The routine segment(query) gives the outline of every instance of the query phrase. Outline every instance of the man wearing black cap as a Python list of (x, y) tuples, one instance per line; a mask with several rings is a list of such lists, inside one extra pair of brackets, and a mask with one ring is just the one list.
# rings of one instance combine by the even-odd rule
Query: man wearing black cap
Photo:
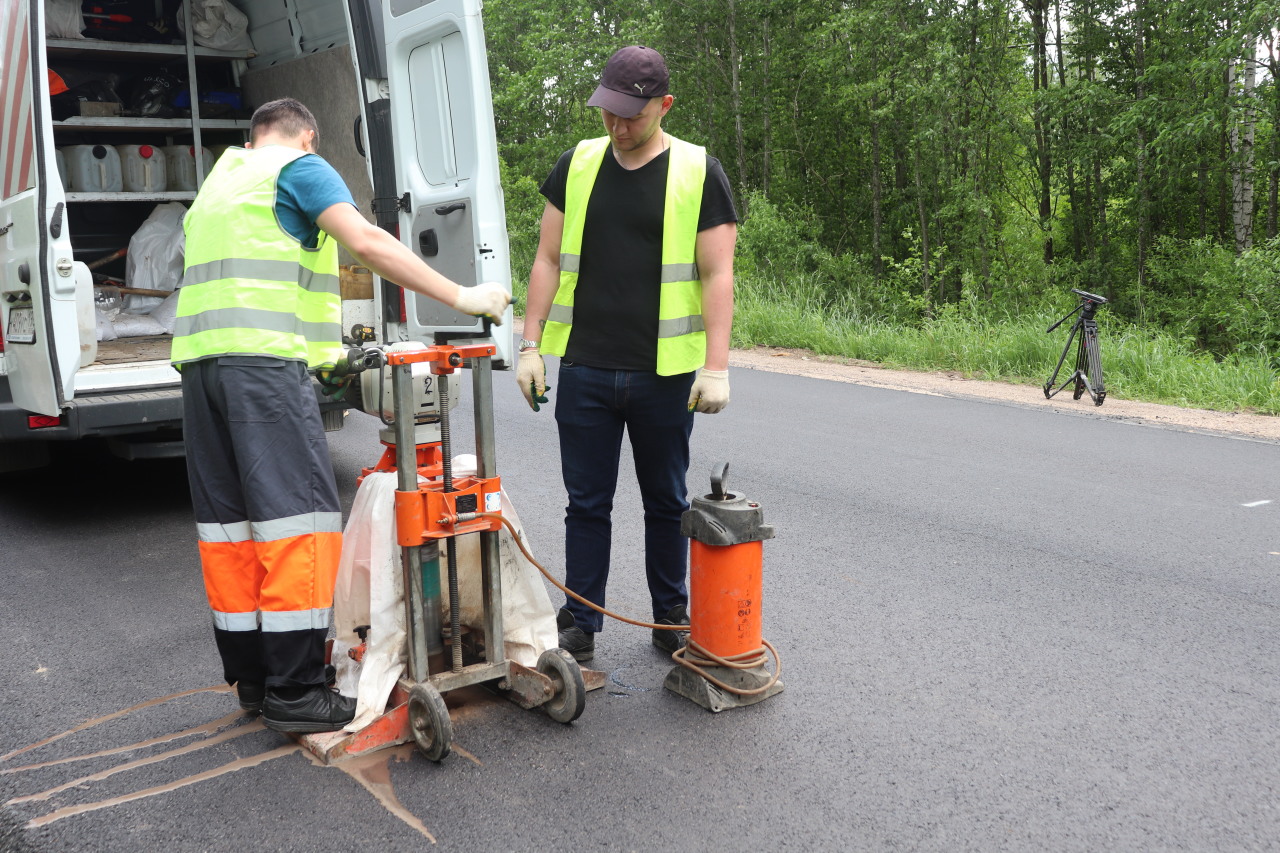
[[(555, 414), (560, 436), (562, 473), (569, 499), (566, 515), (566, 586), (602, 606), (610, 562), (611, 514), (624, 429), (629, 436), (645, 514), (645, 564), (655, 623), (687, 624), (687, 541), (680, 533), (681, 514), (688, 508), (686, 478), (694, 411), (715, 414), (729, 404), (728, 355), (733, 308), (733, 261), (738, 219), (724, 169), (704, 149), (668, 135), (660, 125), (673, 104), (666, 64), (657, 50), (631, 45), (613, 54), (588, 105), (599, 107), (607, 136), (582, 142), (562, 155), (540, 190), (546, 198), (538, 250), (531, 274), (516, 381), (535, 412), (548, 398), (543, 353), (562, 356)], [(558, 616), (560, 644), (580, 661), (591, 660), (602, 615), (570, 598)], [(673, 652), (683, 640), (672, 630), (653, 630), (653, 644)]]

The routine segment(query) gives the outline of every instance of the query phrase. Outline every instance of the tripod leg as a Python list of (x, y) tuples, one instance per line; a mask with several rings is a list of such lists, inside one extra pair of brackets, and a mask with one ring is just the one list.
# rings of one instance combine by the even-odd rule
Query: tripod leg
[(1068, 379), (1062, 386), (1053, 391), (1056, 380), (1074, 341), (1077, 332), (1080, 327), (1078, 320), (1071, 328), (1068, 338), (1058, 362), (1052, 374), (1043, 386), (1043, 390), (1046, 398), (1051, 398), (1065, 387), (1072, 380)]
[(1079, 400), (1087, 388), (1087, 348), (1086, 344), (1087, 330), (1080, 335), (1076, 357), (1075, 370), (1072, 376), (1075, 383), (1073, 391), (1073, 400)]
[(1096, 406), (1101, 406), (1105, 399), (1106, 394), (1103, 377), (1097, 328), (1096, 323), (1090, 321), (1085, 324), (1084, 335), (1081, 340), (1085, 347), (1087, 359), (1087, 371), (1086, 378), (1088, 382), (1090, 394)]

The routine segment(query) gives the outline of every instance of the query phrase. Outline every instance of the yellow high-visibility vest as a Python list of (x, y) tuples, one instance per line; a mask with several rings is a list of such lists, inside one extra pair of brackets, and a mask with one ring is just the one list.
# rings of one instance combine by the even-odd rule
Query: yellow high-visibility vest
[[(671, 144), (664, 207), (656, 374), (667, 376), (690, 372), (704, 366), (706, 351), (706, 339), (702, 311), (702, 287), (696, 263), (696, 243), (706, 165), (706, 149), (669, 136)], [(572, 330), (574, 304), (587, 206), (599, 169), (611, 141), (606, 137), (580, 142), (572, 158), (566, 184), (565, 215), (561, 247), (559, 285), (541, 337), (541, 352), (563, 356)]]
[(230, 148), (217, 160), (185, 218), (185, 273), (179, 296), (171, 359), (174, 365), (220, 355), (262, 355), (306, 362), (311, 369), (333, 367), (342, 352), (342, 322), (337, 243), (322, 231), (315, 249), (307, 248), (281, 227), (275, 212), (278, 177), (283, 167), (307, 153), (284, 146), (269, 146), (259, 149)]

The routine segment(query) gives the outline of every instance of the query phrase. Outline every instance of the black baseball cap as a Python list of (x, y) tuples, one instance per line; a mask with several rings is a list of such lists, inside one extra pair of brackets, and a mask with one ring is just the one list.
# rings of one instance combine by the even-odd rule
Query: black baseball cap
[(603, 71), (600, 84), (588, 101), (588, 106), (600, 107), (622, 118), (632, 118), (642, 111), (651, 98), (668, 95), (669, 91), (669, 73), (663, 57), (656, 50), (642, 46), (628, 46), (617, 51), (610, 57)]

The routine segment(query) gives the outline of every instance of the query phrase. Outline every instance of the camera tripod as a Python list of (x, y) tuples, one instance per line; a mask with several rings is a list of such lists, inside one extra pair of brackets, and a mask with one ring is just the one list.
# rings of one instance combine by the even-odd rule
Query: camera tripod
[[(1051, 333), (1074, 314), (1080, 313), (1072, 327), (1066, 344), (1053, 373), (1043, 387), (1046, 398), (1051, 398), (1074, 382), (1073, 399), (1078, 400), (1087, 391), (1096, 406), (1102, 406), (1106, 396), (1104, 385), (1095, 315), (1098, 306), (1107, 302), (1106, 298), (1072, 288), (1072, 292), (1081, 297), (1081, 302), (1070, 312), (1047, 329), (1047, 333)], [(1078, 332), (1080, 334), (1074, 372), (1055, 390), (1054, 385)]]

